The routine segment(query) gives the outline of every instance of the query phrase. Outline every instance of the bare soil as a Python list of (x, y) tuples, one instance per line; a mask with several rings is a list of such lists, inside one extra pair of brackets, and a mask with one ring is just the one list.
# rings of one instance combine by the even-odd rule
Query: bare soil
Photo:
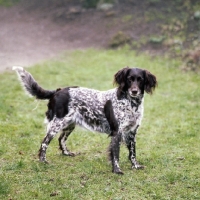
[(100, 48), (107, 48), (110, 41), (114, 34), (118, 33), (120, 31), (129, 32), (132, 38), (137, 39), (148, 27), (137, 23), (133, 25), (128, 22), (123, 16), (128, 16), (130, 12), (138, 12), (137, 8), (130, 9), (129, 5), (116, 5), (113, 9), (104, 11), (95, 9), (84, 9), (78, 4), (69, 4), (65, 7), (57, 5), (52, 7), (41, 3), (37, 5), (33, 4), (29, 5), (23, 4), (8, 8), (0, 7), (0, 72), (7, 70), (10, 70), (13, 65), (29, 66), (46, 59), (54, 57), (67, 50), (78, 49), (83, 49), (91, 47)]
[(117, 29), (113, 28), (110, 32), (106, 29), (107, 24), (103, 12), (99, 11), (94, 12), (93, 10), (85, 12), (81, 14), (75, 14), (68, 18), (63, 20), (59, 17), (54, 19), (47, 10), (29, 10), (25, 7), (19, 5), (10, 8), (0, 7), (0, 72), (11, 69), (12, 65), (29, 66), (46, 59), (54, 57), (66, 50), (79, 49), (91, 47), (106, 47), (109, 37)]
[[(108, 48), (110, 42), (116, 34), (123, 32), (130, 37), (132, 42), (135, 42), (137, 49), (142, 49), (158, 53), (162, 52), (167, 47), (156, 45), (152, 46), (146, 41), (142, 41), (142, 38), (147, 38), (156, 35), (162, 34), (161, 26), (168, 17), (172, 15), (167, 8), (168, 3), (165, 6), (165, 1), (156, 4), (150, 4), (143, 0), (139, 1), (133, 0), (118, 1), (113, 8), (108, 10), (88, 9), (83, 8), (78, 0), (53, 1), (57, 4), (47, 3), (52, 1), (46, 0), (41, 1), (37, 0), (33, 1), (24, 0), (23, 3), (8, 8), (4, 7), (0, 7), (0, 73), (6, 70), (10, 70), (13, 65), (30, 66), (44, 60), (55, 57), (64, 51), (77, 49), (94, 48)], [(144, 44), (142, 48), (141, 45), (137, 46), (137, 41), (139, 41)], [(154, 15), (159, 11), (164, 17)], [(176, 14), (176, 10), (172, 4), (171, 10), (175, 9)], [(65, 6), (62, 2), (67, 2)]]

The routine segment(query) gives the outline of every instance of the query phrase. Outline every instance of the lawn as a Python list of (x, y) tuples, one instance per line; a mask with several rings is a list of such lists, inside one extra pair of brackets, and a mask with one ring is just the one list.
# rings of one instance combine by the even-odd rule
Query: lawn
[(51, 164), (39, 163), (37, 156), (41, 141), (45, 134), (45, 128), (43, 122), (47, 101), (37, 101), (24, 93), (14, 71), (0, 74), (0, 165), (0, 199), (5, 200), (33, 199), (100, 200), (127, 200), (134, 199), (138, 200), (153, 199), (165, 200), (192, 199), (200, 199), (200, 137), (199, 133), (200, 125), (200, 100), (200, 76), (191, 72), (186, 73), (179, 70), (180, 61), (159, 57), (152, 58), (146, 55), (139, 55), (125, 48), (120, 50), (96, 50), (92, 49), (80, 51), (67, 52), (56, 59), (41, 63), (27, 69), (44, 89), (54, 89), (67, 86), (78, 85), (103, 90), (112, 88), (113, 75), (124, 66), (136, 66), (147, 69), (157, 76), (159, 85), (154, 94), (145, 96), (145, 109), (144, 118), (137, 137), (137, 154), (139, 162), (147, 167), (143, 170), (132, 170), (130, 163), (127, 158), (128, 154), (126, 147), (122, 145), (120, 156), (120, 165), (125, 175), (121, 176), (111, 173), (111, 165), (107, 158), (107, 150), (110, 140), (106, 134), (93, 133), (77, 127), (74, 132), (69, 138), (68, 143), (69, 150), (81, 153), (74, 158), (62, 156), (58, 148), (58, 136), (52, 141), (47, 151), (47, 158)]
[(21, 0), (0, 0), (0, 6), (6, 6), (7, 7), (12, 6), (20, 1)]

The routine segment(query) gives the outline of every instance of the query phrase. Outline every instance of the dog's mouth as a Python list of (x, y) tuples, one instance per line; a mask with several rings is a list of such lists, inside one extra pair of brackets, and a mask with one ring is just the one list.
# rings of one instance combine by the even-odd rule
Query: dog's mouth
[(131, 98), (135, 99), (139, 98), (140, 95), (130, 95)]
[(140, 92), (137, 90), (132, 90), (134, 91), (129, 90), (129, 94), (131, 98), (132, 96), (134, 98), (140, 96)]

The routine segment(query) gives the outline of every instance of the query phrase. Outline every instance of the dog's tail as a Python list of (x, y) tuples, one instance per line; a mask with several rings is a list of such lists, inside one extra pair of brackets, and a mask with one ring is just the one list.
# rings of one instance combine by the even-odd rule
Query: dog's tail
[(51, 91), (50, 90), (46, 90), (40, 87), (36, 81), (34, 79), (31, 74), (24, 70), (23, 67), (17, 66), (13, 66), (13, 68), (12, 69), (16, 71), (18, 75), (23, 87), (24, 87), (25, 91), (26, 91), (32, 96), (38, 99), (43, 99), (41, 100), (49, 99), (54, 95), (56, 91), (55, 90)]

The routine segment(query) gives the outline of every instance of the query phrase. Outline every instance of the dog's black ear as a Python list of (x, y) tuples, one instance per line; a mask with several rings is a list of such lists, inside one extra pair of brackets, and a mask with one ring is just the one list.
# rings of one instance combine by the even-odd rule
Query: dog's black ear
[(128, 72), (130, 68), (128, 67), (126, 67), (122, 69), (117, 72), (114, 76), (114, 81), (113, 83), (118, 86), (117, 96), (119, 100), (120, 99), (124, 93), (126, 89), (125, 86), (126, 88), (126, 82), (127, 72)]
[(145, 75), (145, 88), (144, 86), (145, 91), (149, 94), (152, 94), (153, 92), (153, 91), (157, 85), (157, 81), (156, 76), (150, 73), (150, 72), (146, 70), (144, 71)]

